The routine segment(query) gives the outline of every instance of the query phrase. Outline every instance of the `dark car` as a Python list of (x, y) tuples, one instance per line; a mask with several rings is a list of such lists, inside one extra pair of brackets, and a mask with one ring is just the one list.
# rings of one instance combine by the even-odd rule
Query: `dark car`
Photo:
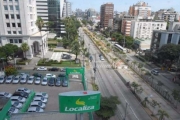
[(23, 97), (28, 98), (29, 94), (25, 92), (14, 92), (12, 96), (19, 96)]
[(61, 86), (61, 80), (59, 76), (56, 80), (55, 86)]
[(68, 82), (66, 78), (67, 77), (63, 77), (61, 78), (62, 80), (62, 86), (64, 87), (68, 87)]
[(42, 75), (38, 73), (34, 73), (32, 74), (34, 77), (38, 77), (42, 78)]
[(59, 74), (58, 77), (65, 77), (65, 74)]
[(59, 68), (57, 68), (53, 67), (53, 68), (48, 69), (48, 71), (59, 71)]
[(48, 82), (49, 87), (50, 86), (54, 86), (55, 84), (55, 78), (51, 77)]

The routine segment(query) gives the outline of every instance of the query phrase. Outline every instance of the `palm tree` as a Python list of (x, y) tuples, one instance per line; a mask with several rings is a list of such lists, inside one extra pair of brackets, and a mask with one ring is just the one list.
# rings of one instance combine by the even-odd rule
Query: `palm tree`
[(149, 103), (148, 97), (145, 97), (143, 101), (141, 102), (144, 107), (147, 107), (147, 103)]
[[(38, 17), (36, 21), (36, 24), (40, 32), (41, 36), (42, 39), (42, 32), (41, 34), (42, 28), (44, 25), (44, 21), (40, 18), (42, 17)], [(44, 63), (44, 52), (43, 47), (44, 49), (43, 44), (43, 39), (42, 42), (42, 49), (43, 61)]]
[(77, 57), (80, 52), (80, 45), (78, 40), (74, 40), (71, 45), (73, 46), (71, 47), (72, 53), (74, 53), (76, 56), (75, 60), (77, 60)]
[(156, 114), (160, 117), (159, 118), (158, 120), (164, 120), (165, 116), (167, 118), (169, 118), (169, 115), (166, 111), (162, 110), (158, 110), (158, 114)]
[(27, 43), (22, 43), (21, 46), (21, 48), (24, 54), (24, 59), (26, 59), (26, 53), (29, 49), (29, 47)]

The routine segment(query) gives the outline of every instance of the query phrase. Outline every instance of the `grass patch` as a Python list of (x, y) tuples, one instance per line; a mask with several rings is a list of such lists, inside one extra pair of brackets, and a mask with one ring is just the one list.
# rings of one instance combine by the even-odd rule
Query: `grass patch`
[(81, 67), (81, 66), (80, 62), (79, 64), (75, 63), (74, 59), (73, 61), (61, 61), (61, 63), (59, 64), (51, 64), (51, 66), (64, 67)]
[(48, 40), (48, 44), (57, 44), (57, 40)]
[(28, 64), (31, 60), (30, 59), (24, 60), (22, 59), (16, 62), (18, 63), (15, 64), (20, 65), (25, 65), (27, 61)]

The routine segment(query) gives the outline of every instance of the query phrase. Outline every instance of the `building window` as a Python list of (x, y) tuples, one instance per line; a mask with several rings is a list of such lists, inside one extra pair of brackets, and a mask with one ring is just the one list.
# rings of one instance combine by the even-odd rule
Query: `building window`
[(30, 15), (30, 19), (33, 19), (33, 15), (31, 13)]
[(4, 10), (8, 10), (8, 9), (7, 5), (4, 5)]
[(19, 39), (19, 43), (22, 43), (22, 39)]
[(20, 19), (20, 15), (16, 14), (18, 15), (16, 15), (17, 19)]
[(5, 14), (6, 19), (9, 19), (9, 15), (7, 14)]
[(12, 23), (12, 27), (16, 27), (15, 23)]
[(12, 9), (13, 11), (13, 6), (12, 5), (9, 6), (11, 11)]
[(167, 43), (171, 43), (172, 34), (169, 34), (168, 37)]
[(19, 31), (19, 34), (22, 34), (22, 31)]
[(16, 31), (13, 31), (13, 34), (16, 34)]
[(8, 31), (8, 34), (11, 34), (11, 31)]
[(2, 1), (6, 1), (8, 0), (4, 0)]
[(21, 27), (21, 23), (18, 23), (18, 27)]
[(31, 0), (29, 0), (29, 4), (31, 4)]
[(6, 23), (8, 28), (9, 26), (10, 28), (10, 23)]
[(10, 39), (10, 43), (13, 43), (13, 39)]
[(33, 22), (31, 22), (31, 26), (33, 26)]
[(14, 43), (18, 43), (18, 39), (14, 39)]
[(11, 19), (14, 19), (14, 14), (11, 14)]
[(32, 12), (32, 7), (29, 7), (30, 12)]
[(8, 0), (11, 1), (13, 0)]
[(17, 5), (15, 6), (16, 10), (19, 10), (19, 6)]
[(18, 0), (14, 0), (17, 2), (18, 2)]

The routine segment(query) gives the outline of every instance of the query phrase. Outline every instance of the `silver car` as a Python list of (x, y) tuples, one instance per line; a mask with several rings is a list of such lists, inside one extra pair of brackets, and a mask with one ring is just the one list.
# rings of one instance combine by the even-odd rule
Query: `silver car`
[(40, 84), (41, 82), (41, 78), (40, 77), (36, 77), (35, 81), (33, 82), (36, 84)]
[(12, 83), (16, 84), (19, 83), (20, 79), (20, 76), (18, 75), (13, 79)]
[(36, 92), (35, 96), (38, 97), (42, 97), (48, 99), (48, 94), (44, 92)]
[(14, 114), (19, 112), (19, 109), (15, 108), (16, 107), (11, 107), (8, 112), (10, 114), (8, 115)]
[(43, 97), (34, 97), (33, 101), (40, 101), (44, 103), (47, 103), (47, 99)]
[(25, 92), (29, 94), (29, 93), (32, 91), (26, 88), (19, 88), (15, 91), (20, 92)]
[(28, 112), (44, 112), (44, 110), (42, 108), (38, 107), (29, 107)]
[(0, 92), (0, 97), (4, 97), (9, 98), (13, 95), (10, 93), (4, 92)]
[(28, 79), (27, 83), (29, 84), (33, 84), (35, 77), (34, 76), (30, 76)]
[(11, 99), (13, 101), (18, 101), (22, 103), (24, 103), (26, 100), (26, 98), (19, 96), (12, 96)]
[(45, 85), (43, 86), (47, 85), (48, 79), (49, 78), (45, 77), (42, 79), (41, 85)]
[(18, 101), (11, 101), (12, 106), (13, 106), (18, 109), (22, 108), (22, 103), (21, 103)]
[(1, 76), (0, 77), (0, 84), (4, 83), (6, 79), (6, 77), (7, 76), (3, 75)]
[(6, 82), (7, 83), (11, 83), (14, 78), (14, 75), (11, 75), (7, 77)]
[(46, 104), (40, 101), (33, 101), (32, 103), (31, 101), (30, 107), (39, 107), (44, 109), (46, 106)]

